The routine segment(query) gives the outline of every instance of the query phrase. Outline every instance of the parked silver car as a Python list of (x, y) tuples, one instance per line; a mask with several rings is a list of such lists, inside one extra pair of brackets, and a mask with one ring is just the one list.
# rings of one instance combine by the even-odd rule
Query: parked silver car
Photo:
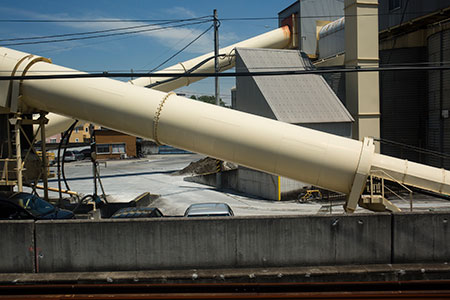
[(224, 216), (235, 216), (231, 208), (228, 204), (224, 203), (197, 203), (189, 206), (184, 213), (184, 217), (203, 217)]
[(77, 159), (75, 153), (72, 151), (66, 151), (64, 155), (64, 161), (68, 162), (69, 161), (76, 161)]

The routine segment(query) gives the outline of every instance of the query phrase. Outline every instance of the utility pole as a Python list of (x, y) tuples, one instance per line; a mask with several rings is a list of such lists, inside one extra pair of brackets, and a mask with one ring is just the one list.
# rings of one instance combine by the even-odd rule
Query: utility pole
[[(219, 23), (217, 15), (217, 11), (215, 8), (213, 12), (214, 20), (214, 44), (215, 66), (215, 73), (218, 74), (220, 70), (219, 69), (219, 42), (218, 31)], [(216, 174), (216, 187), (220, 189), (222, 186), (222, 181), (221, 170), (222, 162), (218, 160), (217, 164), (218, 170)], [(215, 97), (216, 105), (220, 105), (219, 86), (219, 78), (216, 74), (215, 79)]]
[[(215, 8), (213, 12), (214, 14), (214, 44), (215, 64), (215, 74), (219, 73), (219, 46), (219, 42), (218, 31), (219, 23), (217, 15), (217, 11)], [(219, 77), (215, 75), (215, 95), (216, 105), (220, 105), (219, 86)]]

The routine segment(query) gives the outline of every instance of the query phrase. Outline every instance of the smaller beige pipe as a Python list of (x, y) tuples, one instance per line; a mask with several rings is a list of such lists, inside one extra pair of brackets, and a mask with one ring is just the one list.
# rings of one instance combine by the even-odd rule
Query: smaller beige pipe
[(394, 180), (407, 185), (446, 195), (450, 195), (450, 172), (444, 169), (441, 169), (425, 165), (380, 154), (374, 154), (371, 171), (375, 172), (374, 174), (378, 177), (393, 181)]
[[(282, 49), (288, 47), (291, 37), (291, 33), (288, 26), (284, 26), (274, 30), (226, 47), (219, 50), (219, 55), (227, 55), (224, 57), (220, 57), (219, 62), (220, 72), (233, 68), (235, 64), (235, 58), (234, 49), (239, 47), (246, 48), (263, 48)], [(184, 73), (204, 61), (214, 56), (214, 52), (209, 53), (201, 56), (172, 66), (154, 73)], [(172, 91), (183, 86), (187, 86), (192, 83), (202, 79), (205, 77), (183, 77), (166, 83), (161, 83), (153, 88), (157, 90), (167, 92)], [(171, 77), (162, 78), (158, 77), (142, 77), (129, 81), (129, 82), (134, 85), (146, 87), (157, 82), (161, 82), (168, 79), (171, 79)], [(214, 59), (210, 59), (204, 64), (192, 73), (214, 73), (215, 70)]]

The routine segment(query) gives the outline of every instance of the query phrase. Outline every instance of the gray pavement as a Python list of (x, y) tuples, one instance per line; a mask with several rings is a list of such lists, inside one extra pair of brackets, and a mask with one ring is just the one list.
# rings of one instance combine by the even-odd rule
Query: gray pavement
[[(197, 154), (173, 154), (169, 155), (152, 155), (142, 159), (112, 160), (99, 163), (102, 182), (106, 193), (112, 202), (128, 202), (146, 191), (161, 196), (151, 205), (157, 207), (166, 215), (182, 215), (187, 207), (192, 203), (209, 202), (224, 202), (230, 204), (236, 216), (263, 215), (286, 215), (315, 214), (321, 209), (321, 204), (299, 204), (294, 201), (269, 201), (229, 192), (220, 191), (205, 185), (184, 181), (184, 175), (172, 175), (176, 171), (181, 170), (192, 162), (204, 157)], [(75, 162), (70, 162), (65, 164), (66, 177), (71, 190), (84, 194), (92, 194), (94, 190), (92, 175), (92, 164), (87, 160)], [(57, 187), (57, 180), (53, 179), (48, 184), (52, 187)]]
[[(204, 157), (197, 154), (172, 154), (168, 155), (152, 155), (142, 159), (111, 160), (100, 162), (100, 173), (105, 191), (110, 202), (125, 202), (130, 201), (144, 192), (161, 195), (152, 205), (157, 207), (166, 215), (182, 215), (187, 207), (192, 203), (209, 202), (224, 202), (229, 204), (237, 216), (280, 215), (329, 214), (328, 204), (318, 203), (310, 203), (300, 204), (294, 201), (271, 201), (226, 191), (220, 191), (212, 187), (195, 183), (184, 181), (185, 175), (172, 175), (176, 171), (181, 170), (192, 162)], [(84, 194), (92, 194), (94, 190), (92, 175), (92, 166), (89, 160), (65, 163), (65, 172), (71, 190)], [(445, 210), (450, 211), (450, 202), (420, 195), (415, 195), (413, 207), (415, 211), (422, 210)], [(405, 200), (391, 200), (404, 211), (409, 211), (409, 201), (407, 195)], [(332, 214), (344, 214), (342, 204), (335, 203), (332, 208)], [(57, 181), (53, 178), (48, 184), (52, 187), (58, 187)], [(356, 212), (370, 212), (362, 208), (358, 208)]]

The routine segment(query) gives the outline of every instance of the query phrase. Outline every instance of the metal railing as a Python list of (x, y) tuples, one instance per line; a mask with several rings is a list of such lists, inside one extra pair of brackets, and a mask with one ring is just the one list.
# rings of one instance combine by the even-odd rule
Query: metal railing
[[(0, 180), (0, 185), (15, 185), (17, 182), (17, 168), (16, 170), (17, 163), (16, 159), (5, 158), (0, 160), (1, 173)], [(11, 165), (15, 167), (10, 170)]]
[[(402, 183), (393, 177), (383, 170), (371, 170), (370, 172), (371, 182), (372, 185), (372, 177), (376, 177), (382, 180), (382, 195), (384, 198), (384, 188), (388, 189), (388, 190), (400, 199), (406, 201), (408, 201), (396, 193), (391, 189), (388, 187), (384, 185), (384, 179), (386, 179), (390, 181), (392, 181), (398, 184), (402, 187), (409, 192), (409, 196), (410, 210), (412, 213), (413, 209), (413, 199), (412, 195), (413, 191)], [(377, 172), (381, 173), (383, 175), (376, 175)]]

